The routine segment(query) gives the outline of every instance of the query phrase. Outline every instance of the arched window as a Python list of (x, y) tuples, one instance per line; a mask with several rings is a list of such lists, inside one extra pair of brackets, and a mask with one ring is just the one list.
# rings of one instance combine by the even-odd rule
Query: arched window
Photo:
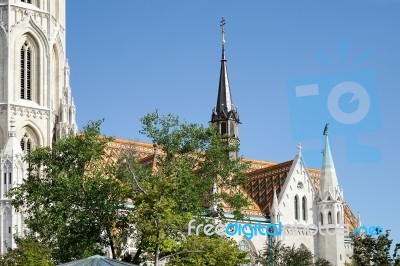
[(240, 264), (240, 266), (249, 266), (254, 265), (254, 261), (253, 254), (256, 254), (255, 249), (252, 243), (244, 239), (240, 241), (238, 246), (240, 250), (247, 252), (247, 258), (249, 261), (248, 263), (244, 264)]
[(33, 147), (33, 141), (31, 137), (31, 136), (28, 135), (28, 133), (25, 133), (23, 137), (21, 138), (20, 145), (23, 152), (30, 152)]
[(305, 222), (307, 219), (307, 200), (305, 196), (303, 196), (302, 199), (302, 218)]
[(224, 135), (228, 133), (227, 123), (226, 122), (222, 122), (221, 125), (221, 129), (220, 131), (221, 135)]
[(332, 214), (329, 210), (328, 215), (328, 224), (332, 224)]
[(320, 213), (320, 217), (321, 225), (325, 224), (324, 223), (323, 219), (324, 221), (323, 216), (323, 215), (324, 214)]
[(340, 211), (338, 211), (337, 214), (337, 223), (340, 224), (341, 222), (340, 215)]
[(21, 99), (32, 100), (32, 92), (31, 94), (32, 82), (31, 78), (32, 76), (32, 51), (31, 47), (27, 41), (26, 41), (21, 48), (20, 65), (21, 70), (20, 75), (20, 97)]
[(297, 195), (296, 195), (294, 199), (294, 203), (295, 219), (298, 220), (299, 220), (299, 199)]
[(23, 2), (31, 4), (32, 2), (32, 0), (21, 0), (21, 2)]

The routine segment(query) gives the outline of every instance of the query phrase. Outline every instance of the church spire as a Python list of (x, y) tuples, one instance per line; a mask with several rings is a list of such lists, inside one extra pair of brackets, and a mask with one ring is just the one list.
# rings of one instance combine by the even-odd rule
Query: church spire
[(323, 134), (325, 137), (325, 147), (323, 151), (323, 160), (321, 172), (320, 185), (321, 194), (323, 198), (329, 192), (330, 196), (335, 196), (337, 193), (342, 194), (339, 186), (337, 177), (333, 160), (330, 147), (329, 141), (329, 137), (328, 124), (326, 124), (324, 130)]
[(318, 203), (319, 222), (322, 226), (319, 232), (319, 257), (327, 260), (336, 265), (343, 265), (343, 259), (345, 255), (344, 242), (344, 234), (332, 234), (330, 229), (342, 227), (344, 223), (344, 216), (343, 194), (339, 186), (329, 143), (329, 135), (328, 124), (326, 124), (323, 134), (325, 137), (325, 147), (323, 151), (323, 158), (320, 181), (320, 191)]
[(226, 19), (222, 18), (220, 26), (221, 26), (222, 44), (222, 55), (221, 62), (220, 75), (218, 93), (217, 104), (215, 108), (215, 113), (221, 118), (227, 118), (230, 112), (236, 113), (236, 110), (234, 110), (231, 93), (230, 85), (228, 75), (227, 67), (227, 63), (225, 51), (225, 20)]
[[(240, 122), (238, 113), (237, 108), (234, 108), (231, 94), (231, 90), (229, 80), (228, 78), (227, 63), (225, 52), (225, 20), (223, 17), (220, 24), (221, 29), (222, 41), (222, 54), (220, 72), (220, 77), (219, 82), (217, 103), (212, 112), (211, 123), (216, 124), (218, 127), (221, 135), (225, 135), (228, 140), (230, 144), (239, 142), (238, 135), (238, 126)], [(230, 152), (230, 157), (237, 158), (237, 152)]]

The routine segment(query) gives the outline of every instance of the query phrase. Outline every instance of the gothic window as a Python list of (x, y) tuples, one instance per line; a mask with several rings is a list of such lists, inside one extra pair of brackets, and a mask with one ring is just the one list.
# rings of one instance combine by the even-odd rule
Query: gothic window
[(323, 215), (324, 214), (320, 213), (320, 218), (321, 224), (322, 226), (324, 222), (323, 221)]
[(31, 91), (32, 87), (32, 79), (31, 81), (32, 73), (32, 68), (31, 70), (32, 62), (32, 49), (28, 42), (25, 42), (21, 48), (20, 65), (21, 70), (20, 73), (20, 97), (21, 99), (32, 100), (32, 95)]
[(332, 213), (330, 212), (328, 212), (328, 224), (332, 224)]
[(307, 219), (307, 200), (305, 196), (303, 196), (302, 201), (302, 218), (305, 222)]
[(21, 2), (23, 2), (31, 4), (32, 2), (32, 0), (21, 0)]
[(297, 195), (296, 195), (294, 199), (294, 203), (295, 219), (298, 220), (299, 220), (299, 199)]
[(230, 134), (232, 137), (236, 137), (235, 128), (234, 122), (230, 122)]
[(22, 138), (21, 137), (20, 145), (23, 152), (28, 152), (26, 153), (30, 152), (33, 147), (33, 142), (30, 136), (29, 136), (26, 132)]
[(248, 259), (251, 261), (249, 263), (243, 264), (238, 264), (241, 266), (248, 266), (255, 265), (251, 262), (253, 261), (252, 254), (254, 253), (254, 249), (248, 241), (243, 239), (239, 243), (239, 249), (248, 253), (247, 258)]
[(226, 122), (222, 122), (221, 125), (221, 135), (224, 135), (228, 133), (227, 130), (227, 126)]
[(239, 249), (243, 251), (247, 251), (246, 252), (250, 251), (250, 250), (249, 246), (247, 242), (243, 240), (242, 239), (239, 243)]

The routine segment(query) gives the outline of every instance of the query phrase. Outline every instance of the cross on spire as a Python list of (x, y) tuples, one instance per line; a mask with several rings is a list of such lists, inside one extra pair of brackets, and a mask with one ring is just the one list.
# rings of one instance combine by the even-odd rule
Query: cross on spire
[(298, 143), (297, 147), (298, 151), (298, 155), (300, 156), (302, 152), (302, 147), (301, 143)]
[(222, 43), (223, 47), (225, 43), (225, 37), (224, 39), (225, 31), (225, 27), (224, 27), (226, 23), (225, 24), (225, 20), (223, 16), (220, 22), (221, 31), (222, 37)]

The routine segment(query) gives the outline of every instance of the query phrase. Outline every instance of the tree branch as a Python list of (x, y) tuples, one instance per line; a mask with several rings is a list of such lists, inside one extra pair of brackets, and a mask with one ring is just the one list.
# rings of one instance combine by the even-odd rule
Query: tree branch
[(135, 186), (143, 193), (147, 196), (148, 196), (148, 194), (139, 184), (136, 178), (136, 176), (134, 172), (130, 166), (128, 166), (130, 173), (131, 171), (132, 177), (132, 182), (134, 186)]

